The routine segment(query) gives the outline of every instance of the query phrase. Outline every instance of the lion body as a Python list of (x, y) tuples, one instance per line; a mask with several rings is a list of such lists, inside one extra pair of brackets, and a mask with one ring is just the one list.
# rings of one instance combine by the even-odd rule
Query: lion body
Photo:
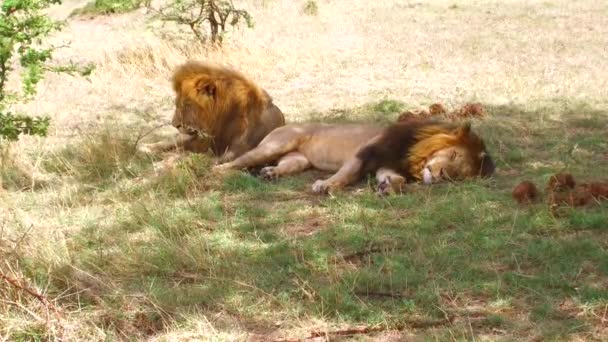
[(324, 124), (316, 123), (288, 125), (276, 129), (263, 139), (257, 147), (232, 161), (215, 167), (219, 170), (245, 168), (277, 162), (276, 166), (270, 166), (262, 169), (262, 175), (271, 178), (297, 173), (310, 167), (326, 171), (337, 172), (327, 180), (318, 180), (313, 186), (314, 192), (324, 192), (338, 189), (355, 181), (368, 173), (375, 173), (380, 184), (389, 182), (392, 188), (399, 187), (408, 179), (428, 182), (425, 178), (425, 171), (433, 182), (446, 177), (441, 173), (448, 169), (453, 179), (471, 177), (477, 175), (490, 175), (493, 171), (494, 165), (486, 151), (482, 140), (470, 130), (469, 126), (462, 127), (426, 121), (422, 122), (399, 123), (386, 127), (371, 125), (343, 124)]
[[(306, 124), (297, 124), (284, 126), (276, 129), (263, 139), (260, 145), (270, 145), (281, 144), (279, 155), (285, 151), (302, 153), (314, 168), (325, 171), (336, 171), (362, 147), (367, 142), (381, 133), (383, 129), (377, 126), (350, 124), (344, 125), (337, 125), (317, 123), (308, 123)], [(272, 161), (273, 156), (268, 161)]]
[(252, 149), (272, 130), (285, 124), (284, 115), (274, 103), (268, 93), (239, 72), (214, 65), (191, 61), (177, 68), (172, 78), (173, 89), (175, 93), (175, 111), (171, 124), (180, 131), (181, 135), (171, 141), (149, 145), (144, 149), (156, 151), (170, 149), (176, 147), (195, 152), (204, 152), (209, 149), (223, 161), (229, 161)]

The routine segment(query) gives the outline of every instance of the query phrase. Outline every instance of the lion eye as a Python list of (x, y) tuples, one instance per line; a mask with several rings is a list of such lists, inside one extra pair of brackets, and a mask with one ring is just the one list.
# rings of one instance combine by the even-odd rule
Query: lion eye
[(452, 153), (450, 157), (450, 161), (451, 159), (452, 161), (456, 159), (457, 155), (457, 154), (456, 152), (452, 152)]

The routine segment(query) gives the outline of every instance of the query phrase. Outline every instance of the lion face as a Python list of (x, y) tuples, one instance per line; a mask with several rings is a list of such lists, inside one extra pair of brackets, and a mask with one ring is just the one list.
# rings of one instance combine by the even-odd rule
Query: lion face
[(492, 175), (495, 169), (495, 165), (492, 159), (486, 151), (485, 145), (479, 136), (472, 132), (468, 124), (457, 129), (443, 138), (447, 143), (428, 156), (422, 169), (420, 177), (425, 184), (435, 183), (446, 180), (460, 180), (477, 176), (487, 177)]
[(485, 158), (482, 156), (474, 156), (465, 148), (461, 146), (453, 146), (437, 151), (432, 155), (424, 166), (422, 178), (425, 184), (429, 184), (439, 182), (443, 180), (461, 180), (467, 178), (476, 176), (480, 174), (480, 170), (474, 167), (480, 163), (474, 159)]
[(210, 134), (214, 120), (210, 117), (213, 110), (216, 87), (210, 80), (205, 77), (198, 77), (197, 79), (187, 80), (183, 81), (179, 90), (176, 95), (175, 104), (175, 111), (172, 121), (172, 125), (178, 129), (182, 134), (197, 135), (203, 135)]

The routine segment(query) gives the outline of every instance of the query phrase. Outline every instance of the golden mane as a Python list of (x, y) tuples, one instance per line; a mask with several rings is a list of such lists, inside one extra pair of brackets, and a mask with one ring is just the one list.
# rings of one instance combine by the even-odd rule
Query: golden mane
[[(174, 91), (178, 97), (185, 97), (195, 102), (199, 107), (197, 115), (200, 122), (205, 124), (208, 130), (207, 134), (214, 135), (224, 126), (223, 120), (233, 120), (236, 118), (226, 115), (230, 112), (236, 112), (244, 119), (242, 124), (247, 125), (247, 119), (250, 113), (261, 113), (272, 100), (265, 91), (238, 71), (212, 64), (195, 61), (190, 61), (176, 68), (171, 79)], [(214, 100), (210, 101), (208, 96), (203, 96), (205, 90)]]
[[(416, 132), (416, 138), (417, 142), (412, 147), (403, 163), (408, 167), (411, 175), (416, 178), (419, 179), (423, 169), (429, 157), (438, 151), (450, 147), (460, 145), (466, 148), (471, 156), (478, 156), (484, 152), (485, 148), (484, 144), (480, 137), (473, 133), (469, 123), (459, 127), (442, 124), (435, 124), (422, 127)], [(481, 165), (476, 160), (480, 158), (469, 158), (469, 162), (473, 163), (474, 169), (480, 169)]]

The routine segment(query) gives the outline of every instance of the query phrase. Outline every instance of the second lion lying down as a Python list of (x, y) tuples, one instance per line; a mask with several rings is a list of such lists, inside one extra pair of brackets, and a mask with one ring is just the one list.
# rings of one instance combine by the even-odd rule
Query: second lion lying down
[(359, 124), (326, 124), (314, 123), (289, 125), (277, 128), (264, 138), (257, 147), (232, 161), (215, 166), (214, 170), (238, 169), (264, 165), (276, 162), (276, 165), (263, 168), (260, 173), (267, 178), (275, 178), (300, 172), (311, 167), (322, 170), (337, 172), (328, 179), (316, 181), (313, 185), (313, 191), (319, 193), (333, 192), (358, 180), (369, 173), (375, 173), (380, 191), (400, 191), (407, 180), (422, 181), (427, 184), (438, 182), (442, 180), (455, 180), (478, 176), (488, 177), (494, 173), (495, 165), (487, 151), (483, 140), (471, 130), (470, 124), (457, 125), (430, 121), (396, 123), (388, 127)]

